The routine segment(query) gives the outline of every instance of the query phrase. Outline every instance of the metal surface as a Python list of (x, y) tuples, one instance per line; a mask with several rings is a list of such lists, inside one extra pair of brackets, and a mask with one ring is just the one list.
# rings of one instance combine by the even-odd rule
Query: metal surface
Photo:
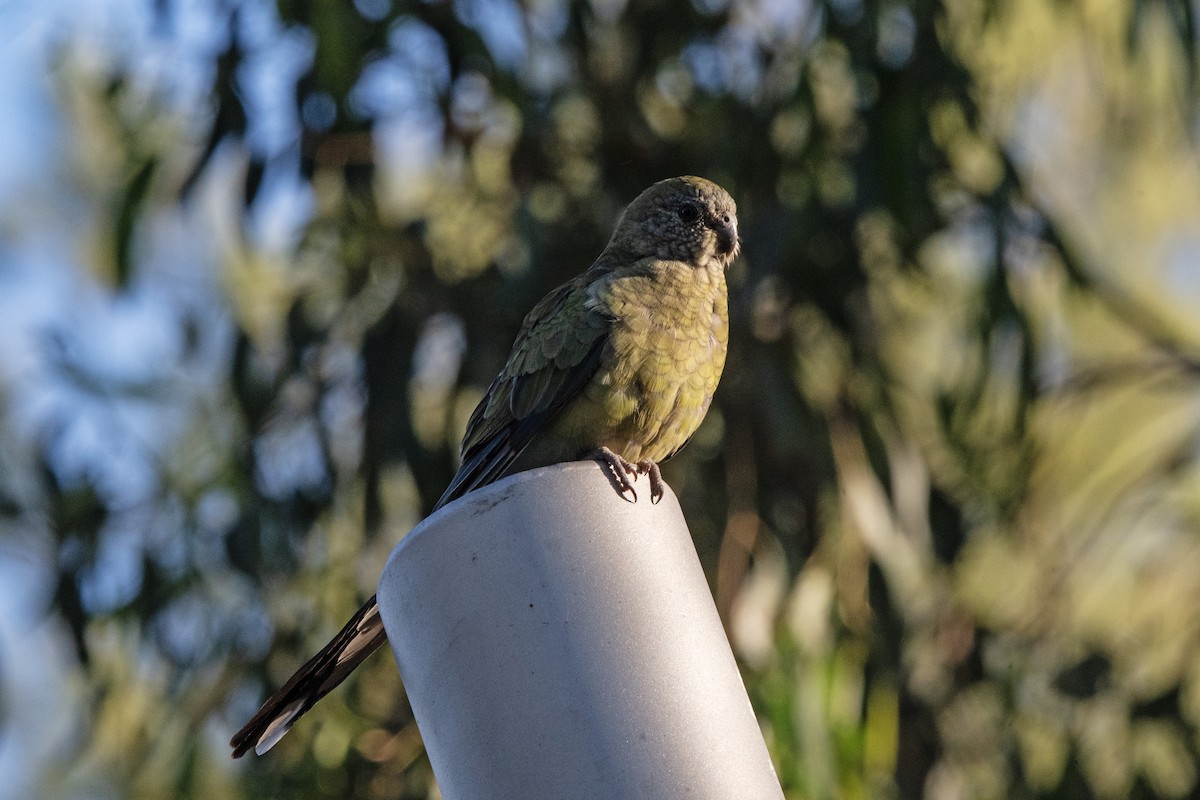
[(620, 497), (597, 462), (577, 462), (518, 474), (470, 494), (440, 510), (412, 531), (392, 552), (378, 591), (379, 608), (441, 790), (446, 800), (754, 799), (783, 797), (676, 499), (669, 487), (661, 503), (651, 505), (647, 480), (638, 481), (639, 503)]

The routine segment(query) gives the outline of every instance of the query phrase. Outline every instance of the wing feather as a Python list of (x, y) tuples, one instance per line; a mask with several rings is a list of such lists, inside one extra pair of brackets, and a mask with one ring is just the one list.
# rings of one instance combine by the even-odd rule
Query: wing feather
[(495, 378), (468, 423), (462, 450), (462, 464), (439, 502), (438, 507), (503, 476), (534, 439), (573, 398), (579, 394), (598, 369), (604, 355), (612, 322), (602, 306), (592, 301), (591, 282), (605, 279), (605, 272), (595, 267), (542, 299), (525, 319), (507, 364)]

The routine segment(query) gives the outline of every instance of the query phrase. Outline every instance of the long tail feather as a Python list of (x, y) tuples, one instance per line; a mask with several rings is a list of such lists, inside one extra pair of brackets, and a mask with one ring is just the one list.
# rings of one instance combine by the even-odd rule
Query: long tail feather
[(233, 758), (239, 758), (253, 748), (259, 756), (266, 752), (321, 698), (336, 686), (367, 657), (385, 641), (386, 635), (376, 605), (376, 597), (372, 597), (322, 650), (299, 669), (232, 738)]

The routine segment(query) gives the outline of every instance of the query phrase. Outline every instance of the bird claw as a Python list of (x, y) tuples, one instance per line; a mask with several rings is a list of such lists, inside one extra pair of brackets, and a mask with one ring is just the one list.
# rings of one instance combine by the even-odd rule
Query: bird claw
[(656, 504), (663, 498), (665, 483), (661, 475), (660, 469), (656, 462), (646, 459), (638, 462), (637, 467), (639, 472), (647, 475), (650, 483), (651, 495), (651, 500), (652, 504)]
[(638, 475), (645, 474), (649, 477), (652, 504), (656, 504), (663, 498), (665, 485), (658, 466), (655, 462), (647, 459), (634, 464), (606, 447), (601, 447), (592, 453), (591, 457), (599, 461), (608, 467), (608, 472), (620, 494), (624, 496), (627, 491), (631, 497), (631, 502), (637, 502), (638, 498), (634, 485)]
[(637, 502), (637, 494), (633, 485), (638, 473), (638, 467), (623, 457), (606, 447), (600, 447), (589, 456), (607, 466), (610, 478), (614, 481), (615, 487), (623, 497), (627, 491), (631, 496), (630, 502)]

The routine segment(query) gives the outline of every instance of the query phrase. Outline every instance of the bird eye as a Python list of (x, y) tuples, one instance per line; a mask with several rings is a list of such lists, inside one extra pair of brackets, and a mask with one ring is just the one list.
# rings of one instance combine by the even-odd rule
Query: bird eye
[(684, 203), (678, 207), (677, 214), (682, 221), (689, 224), (695, 222), (700, 216), (700, 211), (694, 203)]

